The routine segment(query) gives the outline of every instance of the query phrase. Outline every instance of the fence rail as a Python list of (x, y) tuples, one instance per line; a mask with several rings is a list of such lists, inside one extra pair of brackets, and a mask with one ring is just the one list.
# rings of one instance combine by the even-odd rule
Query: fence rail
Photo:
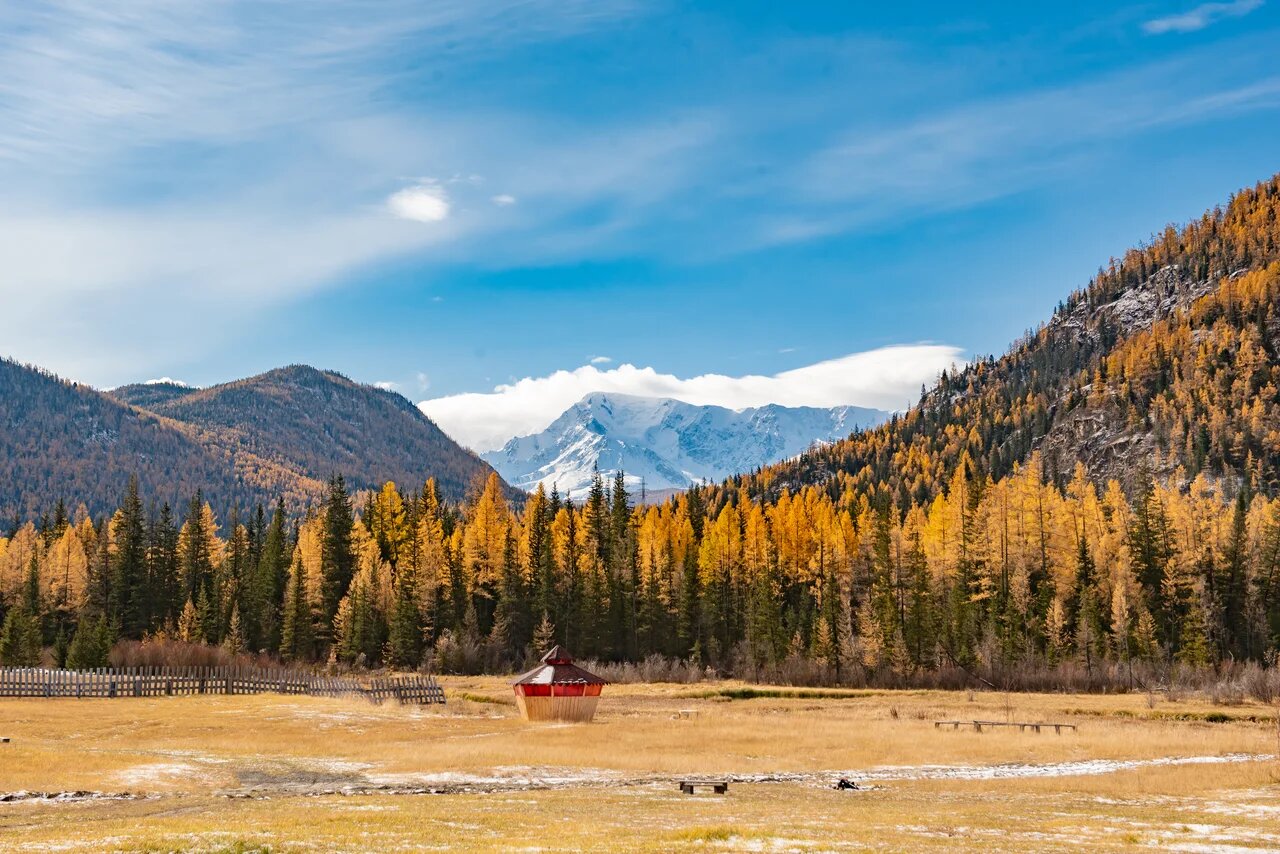
[(389, 700), (418, 704), (444, 704), (444, 692), (432, 676), (414, 675), (363, 678), (318, 676), (282, 668), (196, 667), (142, 667), (72, 670), (0, 667), (0, 698), (104, 698), (197, 695), (241, 695), (267, 693), (313, 696), (362, 696), (376, 704)]

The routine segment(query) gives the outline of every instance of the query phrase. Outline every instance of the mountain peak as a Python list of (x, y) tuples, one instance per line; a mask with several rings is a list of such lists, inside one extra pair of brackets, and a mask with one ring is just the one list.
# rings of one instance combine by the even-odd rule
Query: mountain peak
[(735, 411), (724, 407), (690, 404), (677, 399), (595, 391), (577, 401), (540, 434), (513, 438), (501, 449), (482, 455), (513, 485), (526, 489), (554, 485), (573, 497), (587, 491), (597, 470), (608, 479), (621, 470), (634, 488), (643, 482), (647, 490), (684, 489), (699, 483), (716, 482), (802, 452), (817, 442), (828, 442), (888, 419), (889, 413), (847, 405), (828, 409), (771, 405)]

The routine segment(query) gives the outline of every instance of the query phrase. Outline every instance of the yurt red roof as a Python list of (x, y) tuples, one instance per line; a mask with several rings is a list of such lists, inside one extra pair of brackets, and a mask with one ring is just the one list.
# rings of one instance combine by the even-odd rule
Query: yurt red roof
[(541, 658), (542, 664), (518, 677), (512, 684), (517, 685), (605, 685), (607, 681), (573, 664), (573, 659), (563, 647), (556, 645)]

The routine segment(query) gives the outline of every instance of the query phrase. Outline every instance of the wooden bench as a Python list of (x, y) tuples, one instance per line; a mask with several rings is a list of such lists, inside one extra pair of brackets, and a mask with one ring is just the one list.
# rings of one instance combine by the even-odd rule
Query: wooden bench
[(1075, 724), (1039, 722), (1009, 722), (974, 720), (972, 721), (935, 721), (934, 725), (936, 730), (948, 726), (957, 731), (961, 726), (972, 727), (975, 732), (982, 732), (987, 729), (993, 729), (1003, 727), (1011, 728), (1016, 726), (1021, 733), (1029, 729), (1039, 734), (1044, 728), (1053, 728), (1056, 734), (1061, 734), (1065, 728), (1074, 731), (1078, 728)]
[(10, 742), (10, 738), (8, 737), (0, 737), (0, 744), (5, 744)]
[(710, 788), (714, 794), (726, 794), (729, 784), (727, 780), (681, 780), (679, 784), (680, 791), (685, 794), (690, 795), (694, 794), (697, 788)]

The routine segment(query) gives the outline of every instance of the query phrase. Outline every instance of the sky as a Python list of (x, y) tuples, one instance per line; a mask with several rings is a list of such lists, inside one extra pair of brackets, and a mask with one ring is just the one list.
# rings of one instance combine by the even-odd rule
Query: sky
[(1117, 4), (663, 2), (659, 0), (403, 0), (361, 2), (34, 0), (0, 6), (0, 353), (103, 388), (166, 376), (201, 386), (305, 362), (404, 393), (467, 445), (483, 450), (514, 434), (536, 431), (590, 390), (656, 394), (737, 407), (771, 402), (904, 408), (946, 364), (1003, 350), (1114, 254), (1280, 170), (1280, 1), (1251, 0)]

